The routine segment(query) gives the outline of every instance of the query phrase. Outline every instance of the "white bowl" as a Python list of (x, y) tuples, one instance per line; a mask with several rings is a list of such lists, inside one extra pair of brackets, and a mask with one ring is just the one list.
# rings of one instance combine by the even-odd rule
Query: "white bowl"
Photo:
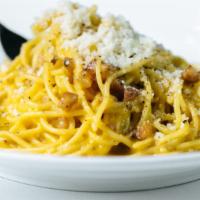
[(72, 157), (68, 156), (62, 157), (57, 157), (45, 155), (35, 155), (15, 153), (3, 151), (0, 154), (0, 176), (23, 183), (51, 188), (80, 191), (127, 191), (151, 189), (174, 185), (188, 182), (200, 178), (200, 153), (194, 153), (164, 156), (134, 157), (90, 157), (86, 158), (80, 157)]
[[(200, 153), (194, 153), (160, 156), (136, 157), (103, 157), (85, 158), (65, 156), (66, 157), (59, 157), (43, 155), (37, 155), (23, 154), (4, 151), (0, 151), (0, 176), (13, 180), (34, 185), (52, 188), (82, 191), (127, 191), (157, 188), (179, 184), (198, 179), (200, 178)], [(86, 5), (96, 3), (100, 6), (100, 12), (111, 12), (123, 14), (129, 19), (136, 29), (162, 43), (168, 48), (181, 55), (193, 62), (200, 62), (200, 6), (200, 2), (195, 0), (186, 1), (172, 0), (165, 1), (155, 0), (148, 1), (144, 0), (126, 0), (120, 1), (112, 0), (108, 1), (92, 0), (85, 0)], [(32, 23), (34, 18), (43, 10), (47, 8), (52, 4), (51, 0), (36, 1), (34, 0), (7, 0), (5, 1), (0, 1), (0, 19), (4, 24), (27, 37), (31, 37), (29, 28)]]

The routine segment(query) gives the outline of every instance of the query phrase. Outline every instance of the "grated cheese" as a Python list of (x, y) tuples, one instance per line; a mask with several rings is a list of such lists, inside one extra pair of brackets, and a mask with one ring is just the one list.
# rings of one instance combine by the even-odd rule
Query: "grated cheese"
[(164, 136), (164, 134), (160, 132), (156, 132), (154, 136), (154, 137), (155, 140), (159, 140), (163, 138)]
[[(69, 48), (73, 48), (77, 49), (80, 54), (85, 58), (86, 62), (92, 61), (90, 60), (95, 57), (100, 56), (105, 63), (110, 64), (117, 67), (123, 67), (137, 62), (146, 57), (149, 57), (154, 51), (157, 45), (153, 40), (144, 36), (133, 30), (129, 22), (124, 19), (123, 17), (119, 16), (108, 15), (104, 17), (100, 17), (96, 12), (96, 7), (87, 7), (67, 1), (63, 1), (61, 5), (54, 11), (53, 10), (52, 15), (48, 14), (47, 17), (54, 16), (52, 19), (52, 25), (59, 25), (63, 41), (62, 47), (66, 49)], [(48, 27), (46, 30), (49, 31)]]
[(22, 94), (24, 92), (25, 88), (24, 87), (20, 87), (16, 90), (16, 94)]
[(36, 74), (37, 74), (38, 78), (39, 77), (43, 74), (43, 67), (40, 67)]
[(31, 67), (28, 67), (27, 72), (29, 75), (32, 75), (34, 71), (33, 70)]
[(19, 114), (19, 112), (15, 109), (13, 109), (13, 113), (12, 111), (13, 116), (18, 116)]
[(175, 125), (171, 123), (167, 123), (167, 128), (171, 130), (175, 130), (176, 128), (176, 126)]

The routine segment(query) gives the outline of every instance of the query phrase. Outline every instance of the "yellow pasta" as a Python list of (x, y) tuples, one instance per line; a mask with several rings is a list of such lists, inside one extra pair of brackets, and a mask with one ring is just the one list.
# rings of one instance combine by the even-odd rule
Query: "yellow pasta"
[[(50, 20), (44, 23), (47, 31), (38, 25), (34, 26), (35, 37), (23, 45), (19, 56), (7, 64), (9, 69), (0, 72), (0, 148), (19, 151), (44, 154), (93, 156), (114, 155), (145, 155), (195, 151), (200, 150), (200, 119), (199, 115), (200, 103), (198, 92), (200, 88), (199, 74), (187, 62), (165, 50), (158, 47), (152, 55), (128, 66), (119, 68), (106, 64), (101, 57), (93, 57), (89, 62), (74, 48), (63, 48), (64, 39), (58, 27)], [(98, 18), (94, 18), (95, 27), (99, 22)], [(96, 49), (94, 44), (90, 49)]]

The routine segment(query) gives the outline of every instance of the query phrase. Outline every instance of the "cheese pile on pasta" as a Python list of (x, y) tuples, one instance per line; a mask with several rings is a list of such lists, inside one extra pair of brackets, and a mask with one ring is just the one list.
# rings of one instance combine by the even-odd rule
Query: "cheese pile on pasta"
[(66, 2), (60, 7), (48, 13), (33, 25), (34, 38), (23, 45), (20, 55), (15, 59), (2, 65), (0, 75), (0, 148), (27, 152), (64, 155), (68, 154), (73, 155), (95, 156), (100, 155), (141, 155), (196, 151), (200, 149), (200, 127), (199, 123), (200, 91), (199, 73), (194, 67), (182, 59), (173, 55), (150, 39), (135, 32), (127, 21), (120, 17), (111, 16), (101, 17), (96, 13), (96, 7), (87, 8), (74, 3)]

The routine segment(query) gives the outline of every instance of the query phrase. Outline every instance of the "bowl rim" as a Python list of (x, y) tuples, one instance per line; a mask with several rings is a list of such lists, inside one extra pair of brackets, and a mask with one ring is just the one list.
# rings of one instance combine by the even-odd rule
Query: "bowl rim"
[(36, 154), (25, 152), (19, 152), (11, 150), (7, 150), (1, 149), (0, 152), (0, 158), (7, 158), (5, 157), (22, 160), (23, 159), (35, 161), (35, 160), (42, 161), (56, 161), (61, 162), (65, 161), (80, 162), (102, 162), (102, 161), (107, 163), (112, 162), (124, 161), (127, 162), (142, 162), (146, 163), (154, 161), (156, 162), (165, 161), (180, 161), (184, 159), (188, 160), (200, 158), (200, 152), (194, 152), (178, 153), (159, 155), (137, 155), (117, 156), (83, 156), (65, 155), (61, 155), (41, 154)]

